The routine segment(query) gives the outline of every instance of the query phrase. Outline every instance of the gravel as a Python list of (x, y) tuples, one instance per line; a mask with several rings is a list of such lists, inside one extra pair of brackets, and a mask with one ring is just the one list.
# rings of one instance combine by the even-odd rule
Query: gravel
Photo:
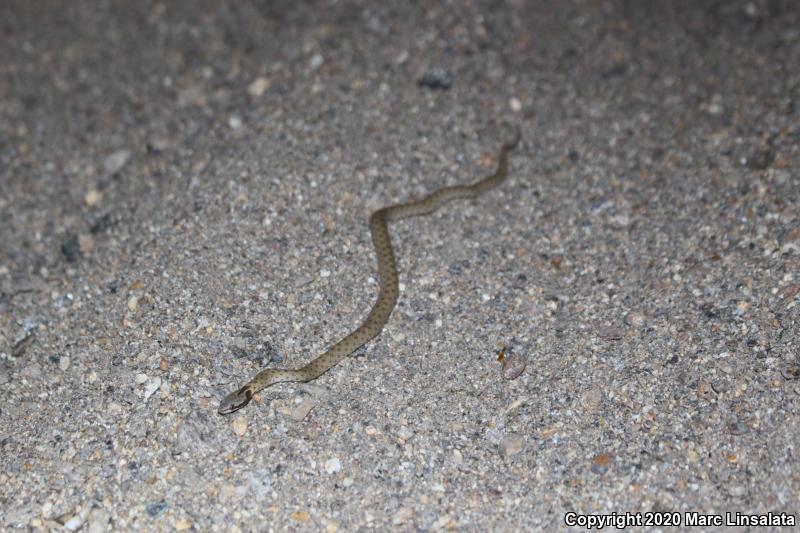
[[(135, 530), (514, 531), (564, 528), (566, 515), (616, 512), (795, 513), (800, 506), (800, 474), (796, 448), (800, 427), (800, 115), (800, 8), (793, 0), (715, 2), (480, 2), (453, 4), (382, 2), (8, 2), (0, 7), (0, 503), (0, 529)], [(524, 140), (510, 158), (510, 180), (481, 198), (392, 226), (402, 285), (400, 300), (382, 335), (313, 383), (276, 385), (231, 418), (215, 414), (219, 400), (265, 364), (301, 366), (358, 325), (378, 291), (366, 218), (376, 208), (492, 173), (499, 143), (497, 124), (518, 123)], [(497, 353), (510, 345), (526, 370), (505, 380)]]

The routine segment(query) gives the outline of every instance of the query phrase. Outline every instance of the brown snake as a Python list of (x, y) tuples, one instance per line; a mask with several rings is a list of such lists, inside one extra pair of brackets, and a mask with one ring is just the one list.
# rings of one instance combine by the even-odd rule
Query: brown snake
[(369, 223), (372, 239), (377, 255), (380, 286), (377, 300), (361, 325), (318, 357), (299, 369), (286, 369), (270, 368), (262, 370), (241, 388), (223, 398), (217, 412), (223, 415), (232, 413), (247, 405), (256, 393), (265, 388), (281, 382), (306, 382), (317, 378), (381, 332), (396, 304), (399, 294), (398, 275), (395, 256), (388, 229), (387, 222), (415, 216), (430, 214), (443, 204), (454, 199), (474, 198), (504, 181), (508, 170), (508, 153), (518, 144), (520, 137), (519, 129), (515, 128), (514, 137), (501, 146), (497, 169), (493, 174), (473, 184), (444, 187), (419, 200), (383, 207), (370, 216)]

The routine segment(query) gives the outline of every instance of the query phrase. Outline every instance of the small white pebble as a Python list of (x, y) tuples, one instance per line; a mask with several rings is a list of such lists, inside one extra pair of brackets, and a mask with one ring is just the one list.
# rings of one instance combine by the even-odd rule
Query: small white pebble
[(240, 436), (244, 436), (247, 430), (247, 421), (245, 417), (241, 416), (237, 416), (232, 422), (232, 429), (235, 435)]
[(318, 53), (313, 55), (311, 59), (310, 58), (309, 66), (311, 70), (316, 70), (323, 64), (324, 60), (323, 56)]
[(250, 84), (248, 88), (248, 92), (251, 96), (255, 97), (259, 97), (263, 95), (266, 90), (270, 88), (270, 82), (267, 78), (263, 77), (258, 77)]
[(59, 365), (60, 370), (65, 371), (70, 367), (70, 357), (66, 356), (63, 356), (59, 358), (59, 360), (58, 367)]
[(295, 420), (299, 421), (304, 419), (316, 405), (316, 402), (314, 398), (310, 396), (306, 396), (300, 404), (295, 407), (288, 415)]
[(145, 385), (144, 396), (145, 403), (160, 387), (162, 382), (160, 377), (155, 377), (147, 380)]
[(75, 531), (81, 528), (85, 522), (88, 517), (88, 509), (85, 509), (80, 512), (68, 520), (64, 525), (65, 529), (71, 531)]
[(118, 150), (107, 156), (104, 162), (104, 169), (110, 174), (114, 174), (122, 169), (131, 157), (131, 152), (128, 150)]
[(328, 474), (333, 474), (339, 472), (341, 469), (341, 464), (339, 459), (334, 457), (325, 462), (324, 466), (325, 470)]
[(94, 206), (98, 204), (102, 199), (103, 193), (95, 189), (91, 189), (85, 194), (84, 199), (85, 203), (89, 206)]
[(322, 278), (326, 278), (330, 276), (331, 272), (328, 270), (324, 269), (320, 271), (320, 275)]
[(138, 386), (144, 383), (148, 380), (148, 376), (144, 373), (140, 373), (135, 376), (135, 382)]
[(138, 307), (138, 297), (136, 296), (132, 296), (128, 301), (127, 306), (130, 311), (135, 311)]
[(500, 444), (499, 449), (501, 456), (506, 457), (515, 455), (521, 452), (523, 448), (523, 440), (522, 436), (515, 434), (510, 434), (504, 438)]
[(453, 460), (455, 464), (462, 464), (463, 462), (463, 456), (461, 452), (457, 449), (453, 449)]
[(235, 130), (240, 128), (242, 125), (242, 120), (239, 116), (235, 115), (231, 115), (228, 120), (228, 124), (230, 128)]
[(517, 112), (518, 112), (522, 109), (522, 105), (521, 101), (517, 98), (516, 97), (512, 97), (509, 101), (509, 105), (512, 111)]

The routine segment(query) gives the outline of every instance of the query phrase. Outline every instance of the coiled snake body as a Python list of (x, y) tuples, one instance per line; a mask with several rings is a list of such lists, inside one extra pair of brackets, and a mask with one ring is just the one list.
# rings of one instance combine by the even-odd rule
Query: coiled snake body
[(317, 378), (381, 332), (398, 300), (399, 287), (395, 256), (387, 226), (388, 222), (410, 217), (429, 214), (450, 200), (473, 198), (498, 185), (507, 177), (508, 165), (508, 154), (518, 143), (521, 134), (517, 128), (512, 139), (503, 144), (500, 151), (497, 169), (493, 174), (473, 184), (444, 187), (421, 199), (382, 208), (370, 215), (369, 223), (372, 239), (377, 254), (380, 283), (378, 298), (363, 323), (356, 329), (315, 359), (299, 369), (282, 369), (270, 368), (262, 370), (241, 388), (223, 398), (219, 406), (218, 413), (223, 415), (232, 413), (248, 404), (256, 393), (265, 388), (280, 382), (306, 382)]

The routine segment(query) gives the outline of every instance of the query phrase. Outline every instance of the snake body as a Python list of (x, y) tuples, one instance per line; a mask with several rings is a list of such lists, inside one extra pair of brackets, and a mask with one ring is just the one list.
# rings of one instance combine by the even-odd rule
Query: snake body
[(508, 154), (518, 143), (520, 135), (518, 127), (512, 139), (504, 143), (500, 150), (496, 172), (473, 184), (444, 187), (419, 200), (387, 206), (376, 211), (369, 217), (369, 226), (378, 261), (379, 287), (378, 297), (368, 315), (361, 325), (318, 357), (299, 369), (268, 368), (261, 371), (242, 387), (223, 398), (217, 412), (223, 415), (232, 413), (247, 405), (256, 393), (265, 388), (281, 382), (306, 382), (317, 378), (381, 332), (396, 304), (399, 294), (399, 282), (395, 256), (388, 228), (389, 222), (410, 217), (431, 214), (443, 204), (452, 200), (474, 198), (498, 185), (508, 176)]

